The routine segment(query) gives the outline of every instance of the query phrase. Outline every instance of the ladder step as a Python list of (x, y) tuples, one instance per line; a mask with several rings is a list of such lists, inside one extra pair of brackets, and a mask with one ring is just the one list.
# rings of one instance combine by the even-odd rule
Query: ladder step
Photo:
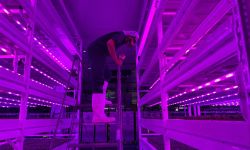
[[(86, 105), (82, 104), (80, 105), (74, 105), (73, 107), (77, 108), (78, 109), (88, 109), (92, 108), (92, 105), (84, 104)], [(107, 105), (105, 106), (107, 107), (109, 107), (114, 108), (112, 107), (117, 108), (118, 108), (118, 104), (109, 104)]]
[(119, 125), (119, 123), (117, 122), (107, 123), (103, 122), (102, 124), (102, 122), (98, 123), (94, 123), (88, 122), (90, 123), (81, 123), (81, 125), (91, 126), (96, 125)]
[(78, 148), (76, 147), (81, 148), (95, 148), (93, 147), (97, 148), (96, 147), (100, 148), (113, 147), (117, 147), (118, 145), (118, 143), (91, 143), (77, 144), (72, 144), (74, 143), (70, 144), (67, 146), (73, 148)]

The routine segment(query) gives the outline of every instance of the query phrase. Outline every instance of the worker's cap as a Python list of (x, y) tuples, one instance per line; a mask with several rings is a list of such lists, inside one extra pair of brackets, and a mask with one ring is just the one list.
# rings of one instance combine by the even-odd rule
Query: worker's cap
[(134, 37), (137, 42), (139, 38), (139, 36), (138, 32), (134, 31), (123, 31), (126, 36), (130, 36)]

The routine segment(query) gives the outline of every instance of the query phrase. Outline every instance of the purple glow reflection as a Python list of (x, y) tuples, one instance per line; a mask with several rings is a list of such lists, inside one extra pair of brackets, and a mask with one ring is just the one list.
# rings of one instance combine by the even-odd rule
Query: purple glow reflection
[(219, 78), (217, 79), (213, 82), (218, 82), (222, 80)]
[(149, 89), (152, 89), (160, 80), (160, 78), (158, 78), (151, 86)]
[[(198, 104), (211, 101), (215, 100), (224, 99), (225, 97), (229, 97), (236, 96), (239, 94), (237, 93), (233, 93), (235, 94), (231, 94), (227, 95), (214, 98), (200, 101), (186, 104), (182, 105), (183, 106), (191, 105), (194, 104)], [(168, 106), (174, 105), (175, 104), (172, 104)]]
[(6, 53), (8, 51), (4, 48), (1, 48), (2, 51)]
[[(50, 104), (60, 106), (63, 104), (61, 104), (57, 103), (49, 101), (50, 100), (46, 100), (34, 97), (29, 96), (28, 99), (37, 101), (39, 102), (28, 102), (28, 104), (36, 105), (37, 106), (41, 106), (50, 107), (52, 106), (47, 104)], [(20, 100), (18, 99), (8, 98), (0, 97), (0, 100), (13, 101), (11, 102), (1, 102), (4, 104), (13, 104), (11, 103), (16, 102), (20, 103)], [(10, 95), (20, 96), (21, 95), (16, 93), (10, 92), (5, 92), (8, 93)], [(63, 105), (65, 107), (70, 107), (67, 105)]]
[(31, 68), (43, 75), (48, 78), (60, 85), (61, 85), (66, 88), (66, 85), (53, 78), (45, 73), (41, 71), (37, 68), (36, 68), (33, 66), (31, 66)]
[(3, 11), (8, 15), (11, 13), (6, 9), (4, 7)]
[(231, 77), (234, 76), (234, 73), (230, 73), (228, 74), (227, 74), (221, 77), (214, 80), (214, 82), (213, 81), (205, 83), (206, 84), (202, 84), (195, 88), (190, 89), (192, 90), (187, 90), (187, 93), (186, 91), (182, 93), (180, 93), (171, 97), (172, 98), (168, 98), (171, 99), (176, 98), (190, 92), (195, 92), (193, 91), (199, 90), (205, 87), (213, 85), (211, 83), (216, 83)]

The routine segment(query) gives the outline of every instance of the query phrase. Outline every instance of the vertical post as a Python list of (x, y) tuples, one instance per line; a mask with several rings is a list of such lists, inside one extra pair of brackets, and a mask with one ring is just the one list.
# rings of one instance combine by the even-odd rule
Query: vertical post
[(25, 83), (28, 83), (25, 86), (25, 91), (26, 92), (22, 93), (20, 105), (19, 120), (22, 121), (26, 119), (27, 113), (27, 106), (28, 98), (29, 92), (28, 94), (29, 88), (30, 72), (31, 58), (32, 57), (27, 55), (25, 60), (24, 73), (24, 77)]
[[(163, 121), (164, 127), (168, 126), (167, 122), (168, 120), (168, 98), (169, 98), (167, 93), (164, 89), (164, 85), (162, 84), (165, 76), (165, 70), (162, 69), (166, 63), (165, 60), (164, 56), (160, 56), (160, 76), (161, 92), (161, 100), (162, 104), (161, 102), (162, 111)], [(170, 150), (170, 139), (167, 135), (167, 131), (164, 131), (163, 138), (164, 136), (164, 149), (166, 150)]]
[(141, 116), (142, 118), (141, 113), (141, 106), (139, 105), (140, 99), (140, 88), (139, 81), (139, 77), (140, 73), (139, 75), (140, 68), (138, 66), (138, 62), (139, 60), (138, 59), (140, 58), (136, 57), (136, 81), (137, 85), (136, 83), (137, 89), (136, 88), (137, 92), (137, 116), (138, 120), (137, 118), (138, 133), (139, 146), (139, 150), (142, 150), (141, 144), (140, 143), (142, 139), (141, 132)]
[[(25, 136), (24, 129), (24, 124), (26, 120), (27, 116), (28, 98), (29, 94), (29, 90), (30, 72), (32, 59), (33, 41), (34, 28), (34, 24), (33, 17), (34, 19), (34, 14), (33, 14), (30, 19), (29, 22), (27, 29), (28, 29), (26, 33), (29, 46), (29, 51), (26, 55), (25, 57), (24, 72), (24, 80), (26, 84), (25, 87), (25, 91), (22, 93), (21, 94), (20, 108), (19, 115), (19, 122), (20, 132), (20, 136), (17, 140), (17, 144), (18, 150), (23, 150), (24, 138), (25, 140), (24, 134)], [(35, 11), (36, 1), (36, 0), (32, 1), (34, 2), (32, 6), (34, 6), (33, 7)], [(16, 58), (16, 54), (15, 52), (15, 56)]]
[(200, 105), (197, 105), (197, 115), (200, 116), (201, 116)]
[(191, 117), (192, 115), (192, 109), (191, 105), (188, 105), (188, 116)]
[(197, 106), (195, 105), (193, 105), (194, 117), (198, 116), (197, 115), (197, 108), (196, 110)]
[(122, 116), (123, 118), (122, 113), (122, 100), (121, 85), (121, 67), (118, 67), (117, 74), (117, 88), (118, 104), (118, 111), (119, 127), (117, 133), (118, 138), (117, 138), (119, 142), (119, 150), (123, 150), (123, 136), (122, 132), (123, 132)]
[[(165, 76), (165, 70), (161, 69), (166, 65), (167, 62), (164, 56), (165, 55), (160, 54), (159, 59), (160, 69), (160, 75), (161, 93), (161, 98), (162, 104), (161, 102), (163, 121), (165, 127), (167, 126), (168, 114), (168, 95), (164, 88), (162, 84), (164, 80)], [(158, 35), (158, 46), (160, 45), (162, 40), (163, 34), (163, 25), (162, 16), (160, 12), (159, 16), (158, 27), (157, 37)], [(167, 131), (164, 131), (164, 135), (163, 133), (164, 139), (164, 149), (166, 150), (170, 150), (170, 140), (167, 136)], [(158, 4), (159, 6), (159, 3)]]
[[(106, 142), (109, 143), (110, 141), (110, 124), (106, 124)], [(110, 116), (110, 107), (108, 107), (107, 116)]]
[[(78, 98), (77, 96), (77, 104), (78, 106), (81, 105), (82, 89), (82, 76), (83, 64), (80, 62), (82, 62), (79, 58), (78, 63), (79, 63), (78, 66), (79, 64), (78, 71), (78, 82), (77, 89), (78, 89), (77, 94)], [(80, 143), (82, 138), (81, 137), (81, 132), (79, 132), (83, 130), (81, 130), (82, 126), (82, 120), (80, 120), (84, 118), (81, 118), (81, 112), (82, 114), (81, 110), (83, 109), (77, 109), (77, 122), (79, 122), (77, 129), (78, 133), (77, 131), (77, 140), (79, 145)], [(82, 44), (82, 40), (80, 40), (80, 56), (82, 53), (82, 49), (83, 45)]]
[(21, 134), (18, 140), (17, 141), (18, 150), (22, 150), (23, 149), (24, 139), (25, 139), (24, 134), (24, 122), (26, 121), (27, 113), (28, 102), (29, 88), (30, 74), (30, 70), (31, 62), (32, 58), (30, 54), (27, 54), (25, 59), (24, 70), (24, 80), (26, 84), (25, 86), (25, 90), (21, 95), (20, 107), (19, 116), (19, 125), (21, 130), (20, 132)]
[(184, 115), (186, 118), (187, 114), (187, 109), (184, 105), (183, 110), (184, 108)]
[(250, 46), (249, 42), (250, 36), (249, 24), (250, 14), (249, 10), (250, 6), (250, 2), (246, 0), (234, 0), (233, 14), (234, 18), (233, 22), (234, 28), (234, 33), (237, 43), (238, 49), (238, 58), (240, 63), (238, 68), (236, 72), (238, 83), (239, 81), (239, 85), (240, 105), (242, 114), (245, 120), (250, 124), (250, 99), (249, 95), (250, 91), (250, 62), (249, 64), (250, 59), (250, 55), (249, 50)]

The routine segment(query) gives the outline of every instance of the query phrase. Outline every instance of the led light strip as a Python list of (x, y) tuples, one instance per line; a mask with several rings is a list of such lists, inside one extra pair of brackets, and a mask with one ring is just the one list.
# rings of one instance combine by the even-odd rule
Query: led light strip
[[(51, 105), (55, 105), (61, 106), (61, 104), (47, 101), (45, 100), (38, 99), (36, 98), (29, 97), (27, 98), (42, 102), (49, 104), (51, 104), (49, 105), (39, 103), (31, 102), (27, 102), (28, 104), (37, 105), (35, 106), (40, 106), (51, 107)], [(0, 101), (1, 99), (4, 100), (15, 102), (19, 102), (20, 104), (20, 100), (16, 99), (8, 98), (0, 97)], [(68, 107), (70, 106), (64, 105), (64, 107)], [(1, 102), (4, 103), (9, 103), (7, 102)], [(10, 104), (12, 104), (11, 102)]]
[(42, 83), (33, 79), (30, 80), (34, 82), (35, 82), (48, 88), (53, 89), (52, 87)]
[(6, 49), (2, 47), (1, 49), (0, 47), (1, 51), (2, 51), (6, 53), (7, 51), (7, 49)]
[[(215, 90), (214, 92), (206, 93), (207, 94), (202, 94), (202, 95), (191, 98), (181, 101), (175, 103), (169, 104), (169, 106), (182, 103), (197, 99), (205, 97), (216, 94), (217, 93)], [(239, 86), (235, 86), (227, 88), (224, 89), (225, 91), (233, 89), (237, 89), (238, 87)]]
[[(18, 100), (7, 98), (3, 98), (1, 97), (0, 99), (6, 100), (9, 101), (13, 101), (11, 102), (2, 102), (0, 101), (0, 104), (12, 105), (16, 106), (20, 106), (20, 100)], [(32, 103), (30, 103), (32, 104), (27, 106), (32, 107), (36, 107), (36, 105), (41, 105), (42, 107), (42, 104)], [(15, 103), (11, 103), (14, 102), (19, 102), (19, 104)], [(47, 106), (49, 105), (45, 105), (43, 106)]]
[[(17, 104), (9, 102), (0, 102), (1, 103), (8, 104), (12, 104), (18, 106), (16, 105), (20, 106), (20, 100), (17, 99), (7, 98), (0, 97), (1, 100), (3, 100), (15, 102), (19, 102), (19, 104)], [(28, 102), (26, 103), (38, 106), (42, 106), (51, 107), (50, 105), (40, 104), (38, 103)]]
[(160, 78), (158, 78), (150, 87), (149, 89), (152, 89), (160, 80)]
[[(34, 82), (35, 82), (48, 88), (53, 89), (53, 87), (47, 85), (33, 79), (30, 80)], [(0, 68), (2, 68), (13, 73), (18, 75), (21, 76), (21, 74), (17, 73), (16, 73), (13, 71), (7, 68), (4, 68), (4, 67), (0, 65)]]
[(0, 68), (2, 68), (13, 73), (18, 75), (21, 76), (21, 74), (17, 73), (16, 73), (13, 71), (7, 68), (4, 68), (4, 67), (0, 65)]
[(66, 85), (62, 83), (48, 75), (37, 68), (36, 68), (33, 66), (31, 66), (32, 69), (38, 72), (44, 76), (50, 79), (58, 84), (62, 85), (65, 89), (66, 87)]
[(43, 50), (45, 53), (46, 53), (54, 60), (62, 67), (67, 71), (70, 72), (70, 70), (66, 67), (65, 66), (62, 62), (58, 60), (59, 59), (55, 57), (48, 49), (49, 48), (46, 48), (41, 42), (40, 43), (36, 37), (32, 38), (35, 40), (33, 41), (36, 41), (39, 46), (40, 44), (40, 46)]
[(220, 103), (213, 104), (211, 105), (215, 107), (218, 106), (239, 106), (239, 100), (237, 101), (233, 101), (227, 102), (229, 101)]
[[(61, 106), (61, 104), (53, 102), (43, 99), (33, 97), (29, 96), (28, 98), (34, 100), (41, 102), (44, 102), (49, 104)], [(8, 93), (10, 95), (20, 96), (21, 95), (16, 93), (10, 92), (5, 92)], [(64, 107), (70, 107), (68, 105), (64, 105)], [(0, 98), (1, 100), (1, 96)]]
[[(5, 108), (9, 108), (13, 106), (1, 105), (0, 106), (0, 107)], [(35, 107), (37, 106), (28, 105), (28, 107)], [(18, 104), (18, 106), (19, 106), (19, 105)]]
[(227, 74), (221, 77), (206, 83), (196, 87), (197, 88), (193, 88), (189, 90), (179, 94), (173, 96), (169, 98), (169, 100), (172, 99), (179, 97), (188, 93), (194, 92), (201, 89), (212, 85), (213, 84), (217, 83), (221, 81), (225, 80), (234, 76), (234, 73), (231, 73)]
[(237, 93), (233, 94), (231, 94), (219, 97), (209, 99), (200, 101), (187, 104), (182, 105), (180, 106), (185, 106), (194, 104), (198, 104), (207, 102), (221, 99), (230, 97), (235, 96), (237, 96), (239, 94)]
[[(150, 87), (149, 89), (152, 89), (160, 80), (160, 76)], [(173, 63), (167, 70), (165, 70), (163, 74), (165, 75), (174, 65)], [(185, 54), (187, 54), (191, 51), (189, 50), (190, 49), (186, 50)]]
[[(12, 105), (10, 104), (7, 106), (8, 105), (0, 105), (0, 107), (4, 108), (8, 108), (16, 106), (20, 106), (20, 104), (16, 105), (12, 106), (14, 105), (10, 106), (9, 105)], [(28, 105), (28, 107), (33, 107), (33, 108), (38, 106)], [(0, 101), (0, 103), (1, 103), (1, 102)]]
[[(27, 97), (30, 99), (35, 100), (41, 102), (43, 102), (55, 105), (61, 106), (61, 104), (57, 103), (56, 103), (42, 99), (33, 97)], [(64, 107), (68, 107), (68, 105), (64, 105)]]
[[(57, 59), (59, 58), (57, 58), (50, 52), (49, 51), (45, 46), (34, 37), (34, 39), (42, 48), (50, 57), (54, 60), (63, 68), (67, 71), (70, 72), (70, 71), (62, 62)], [(28, 29), (22, 25), (20, 21), (16, 20), (15, 21), (17, 25), (18, 25), (25, 31)], [(6, 9), (2, 7), (3, 12), (4, 12), (8, 15), (10, 15), (10, 12)]]
[(20, 96), (21, 95), (16, 93), (10, 92), (6, 92), (10, 95)]
[[(181, 57), (183, 57), (184, 56), (190, 52), (197, 44), (206, 34), (207, 36), (207, 31), (206, 33), (202, 35), (199, 39), (196, 39), (198, 40), (187, 49), (186, 50), (184, 55), (183, 53), (183, 56), (180, 56), (180, 57), (176, 62), (171, 64), (168, 69), (164, 72), (164, 74), (168, 72), (180, 59), (181, 61)], [(159, 81), (154, 81), (156, 82), (160, 81), (157, 79)]]
[[(170, 104), (169, 105), (169, 106), (181, 103), (193, 100), (200, 98), (201, 98), (205, 97), (210, 96), (217, 93), (218, 92), (214, 91), (212, 92), (211, 92), (204, 94), (194, 97), (188, 99), (178, 102)], [(228, 87), (224, 89), (226, 91), (234, 89), (237, 89), (239, 87), (237, 86), (231, 86), (233, 87)], [(159, 102), (149, 105), (149, 107), (152, 107), (161, 103), (162, 102)]]
[[(190, 90), (186, 92), (186, 91), (184, 92), (171, 97), (168, 99), (172, 99), (183, 95), (190, 92), (194, 92), (195, 91), (211, 85), (211, 84), (219, 82), (227, 78), (229, 78), (235, 75), (233, 74), (235, 73), (230, 73), (221, 77), (206, 83), (206, 84), (201, 85), (195, 88), (193, 88)], [(149, 89), (152, 89), (160, 80), (160, 78), (158, 78), (150, 87)], [(168, 70), (164, 72), (165, 74)]]

